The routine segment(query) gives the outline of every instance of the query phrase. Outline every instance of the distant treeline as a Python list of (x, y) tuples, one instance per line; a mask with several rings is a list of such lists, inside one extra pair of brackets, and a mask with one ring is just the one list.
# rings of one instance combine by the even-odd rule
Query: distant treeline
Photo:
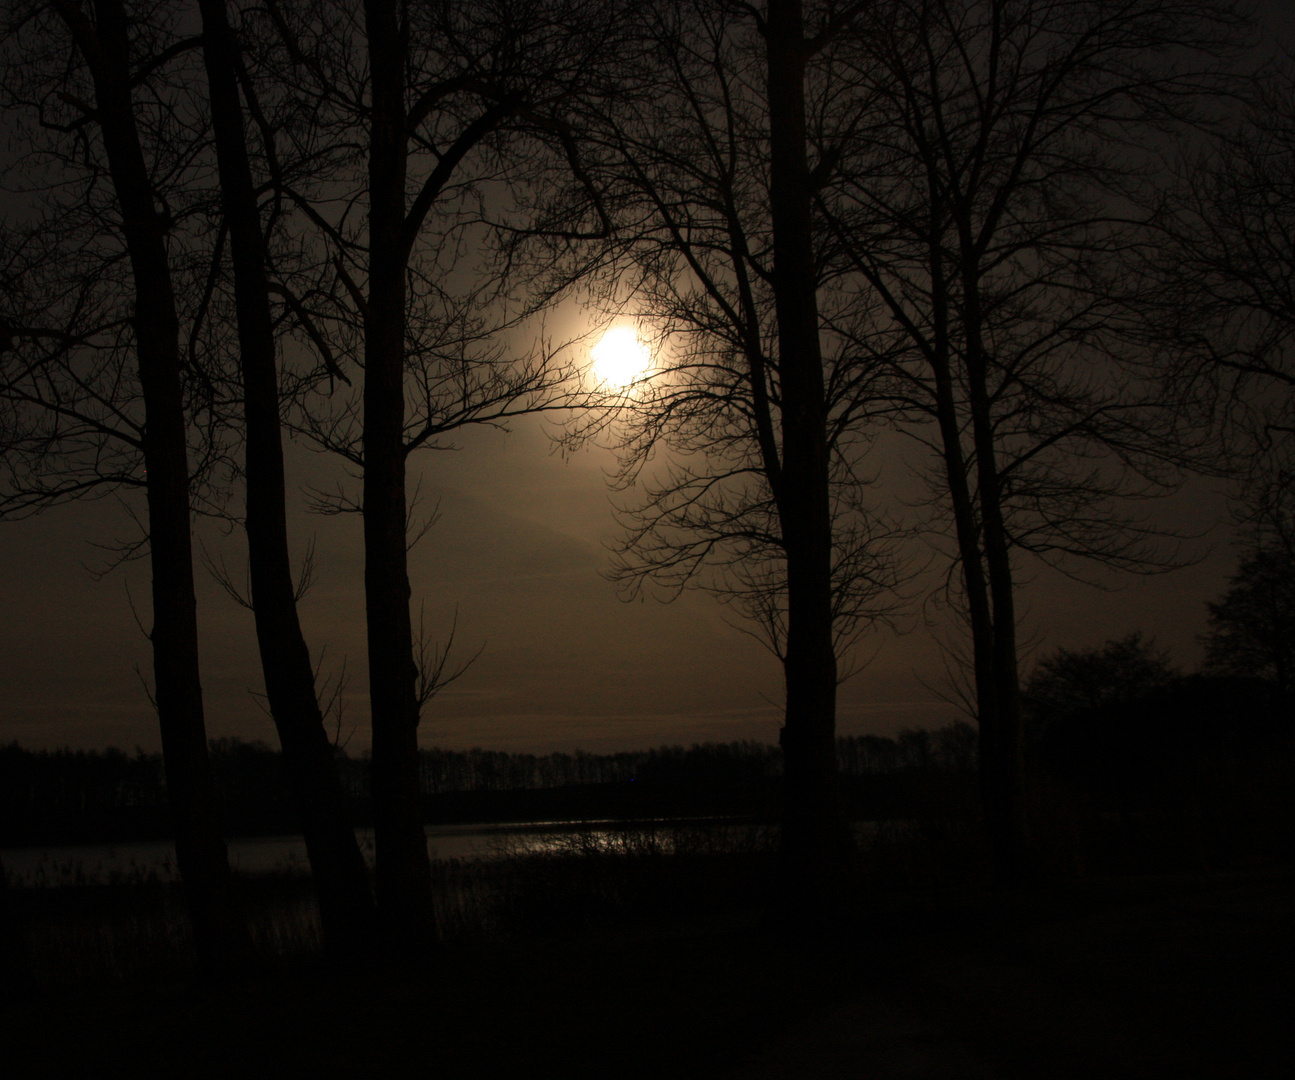
[[(1116, 679), (1142, 644), (1125, 641), (1103, 651), (1069, 657), (1084, 662), (1073, 687), (1032, 680), (1026, 748), (1032, 784), (1050, 798), (1106, 817), (1218, 812), (1222, 804), (1265, 791), (1290, 790), (1291, 706), (1261, 680), (1194, 676)], [(604, 754), (586, 752), (531, 754), (486, 750), (425, 749), (420, 754), (424, 820), (429, 823), (577, 820), (730, 815), (776, 819), (783, 757), (780, 748), (752, 740)], [(163, 838), (170, 836), (162, 756), (138, 751), (28, 751), (15, 743), (0, 748), (0, 846)], [(855, 820), (975, 817), (976, 728), (965, 722), (934, 731), (910, 730), (894, 738), (870, 735), (839, 738), (840, 791), (846, 812)], [(226, 832), (230, 837), (298, 832), (280, 752), (262, 743), (220, 738), (211, 744), (211, 759)], [(368, 757), (337, 753), (338, 768), (356, 826), (368, 826), (372, 817)]]
[[(772, 813), (783, 762), (780, 748), (752, 740), (605, 754), (582, 752), (537, 755), (502, 751), (427, 749), (420, 753), (422, 788), (429, 822), (521, 820), (646, 816)], [(164, 769), (160, 754), (61, 750), (31, 752), (14, 743), (0, 749), (0, 846), (61, 842), (96, 842), (169, 836)], [(837, 740), (844, 792), (856, 813), (876, 812), (875, 799), (884, 795), (874, 783), (863, 806), (857, 797), (865, 779), (942, 774), (970, 775), (975, 769), (976, 730), (961, 723), (936, 731), (907, 731), (897, 737), (853, 736)], [(214, 777), (229, 835), (247, 835), (296, 831), (297, 825), (284, 778), (281, 752), (262, 743), (226, 738), (210, 743)], [(338, 752), (338, 766), (358, 825), (369, 823), (369, 758)]]

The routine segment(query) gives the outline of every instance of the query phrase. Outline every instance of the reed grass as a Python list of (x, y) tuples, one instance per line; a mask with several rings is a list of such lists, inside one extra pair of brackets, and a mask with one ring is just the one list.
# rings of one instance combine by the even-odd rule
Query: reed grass
[[(562, 829), (523, 837), (500, 835), (490, 858), (434, 860), (433, 891), (440, 940), (451, 948), (515, 943), (604, 928), (651, 925), (730, 905), (750, 905), (768, 871), (773, 848), (770, 832), (756, 826), (643, 824)], [(42, 864), (33, 876), (9, 888), (11, 909), (25, 940), (31, 980), (44, 989), (106, 982), (182, 978), (194, 972), (194, 959), (180, 886), (169, 873), (135, 867), (98, 880), (92, 866), (70, 862)], [(255, 949), (270, 962), (318, 956), (323, 946), (318, 908), (308, 874), (283, 869), (268, 873), (236, 874)]]
[[(727, 913), (758, 911), (776, 860), (776, 830), (766, 825), (722, 822), (591, 824), (498, 835), (489, 858), (434, 860), (433, 891), (439, 938), (447, 948), (476, 948), (545, 941), (588, 933), (681, 925)], [(167, 981), (193, 975), (194, 959), (180, 888), (169, 867), (130, 867), (98, 881), (93, 865), (51, 862), (7, 892), (34, 986), (52, 988), (120, 981)], [(1270, 790), (1251, 797), (1259, 806), (1220, 799), (1194, 804), (1206, 809), (1168, 821), (1154, 816), (1114, 821), (1078, 804), (1055, 798), (1036, 813), (1045, 874), (1054, 878), (1174, 870), (1231, 870), (1264, 865), (1291, 838), (1290, 818), (1261, 812), (1290, 802), (1288, 786), (1277, 799)], [(983, 838), (975, 818), (960, 806), (931, 804), (909, 819), (872, 824), (859, 830), (859, 902), (888, 893), (984, 885), (986, 878)], [(272, 872), (237, 875), (256, 952), (270, 964), (316, 957), (323, 951), (319, 914), (308, 874), (285, 867)]]

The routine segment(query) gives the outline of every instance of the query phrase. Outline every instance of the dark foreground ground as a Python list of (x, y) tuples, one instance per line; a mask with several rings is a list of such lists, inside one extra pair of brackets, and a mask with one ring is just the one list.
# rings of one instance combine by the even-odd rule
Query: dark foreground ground
[(187, 978), (121, 980), (34, 991), (4, 1009), (0, 1069), (4, 1077), (73, 1076), (658, 1077), (1080, 1078), (1141, 1077), (1263, 1078), (1291, 1075), (1292, 923), (1295, 883), (1287, 872), (1087, 880), (1011, 895), (980, 888), (888, 894), (862, 906), (856, 923), (826, 948), (796, 950), (772, 943), (757, 926), (755, 911), (712, 914), (695, 923), (573, 933), (506, 946), (463, 946), (448, 950), (418, 976), (336, 975), (309, 960), (279, 961), (271, 970), (233, 985), (203, 988)]

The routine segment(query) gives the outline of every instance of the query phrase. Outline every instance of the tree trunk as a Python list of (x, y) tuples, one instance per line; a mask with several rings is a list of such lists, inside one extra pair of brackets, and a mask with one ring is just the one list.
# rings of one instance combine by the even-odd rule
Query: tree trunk
[(337, 954), (354, 955), (369, 948), (375, 927), (375, 913), (363, 857), (347, 814), (332, 747), (326, 733), (315, 690), (313, 666), (300, 625), (292, 580), (286, 520), (284, 467), (280, 426), (275, 343), (265, 269), (265, 251), (247, 151), (235, 72), (235, 43), (227, 19), (224, 0), (200, 0), (204, 32), (203, 42), (225, 217), (231, 240), (244, 398), (246, 517), (252, 603), (268, 703), (277, 728), (316, 887), (326, 949)]
[(143, 441), (151, 557), (155, 691), (177, 856), (199, 961), (210, 971), (235, 966), (251, 943), (235, 893), (218, 817), (207, 747), (199, 672), (196, 603), (193, 582), (185, 416), (180, 375), (179, 324), (164, 238), (167, 224), (157, 211), (132, 108), (127, 21), (121, 0), (96, 0), (93, 26), (75, 4), (60, 0), (58, 9), (92, 71), (96, 105), (135, 284), (134, 326), (147, 429)]
[(980, 663), (977, 672), (980, 730), (980, 774), (983, 814), (995, 877), (1005, 885), (1019, 885), (1028, 877), (1026, 825), (1024, 802), (1024, 745), (1017, 651), (1014, 584), (995, 445), (995, 434), (988, 387), (987, 355), (980, 334), (982, 318), (976, 268), (970, 264), (963, 269), (968, 383), (977, 474), (978, 499), (992, 615), (988, 681), (983, 683)]
[(799, 0), (770, 0), (766, 33), (771, 164), (771, 213), (774, 241), (774, 279), (781, 399), (782, 471), (775, 489), (787, 565), (788, 612), (784, 664), (787, 709), (781, 735), (785, 774), (780, 876), (775, 896), (775, 915), (786, 931), (811, 933), (831, 929), (844, 908), (853, 844), (839, 801), (835, 740), (837, 665), (833, 635), (832, 530), (827, 410), (820, 339), (811, 215), (812, 189), (807, 157), (804, 83), (807, 49)]
[(404, 235), (408, 138), (404, 98), (405, 43), (392, 0), (365, 0), (372, 98), (369, 155), (369, 291), (364, 318), (365, 348), (363, 513), (364, 517), (366, 610), (372, 734), (372, 768), (377, 894), (383, 930), (396, 950), (418, 949), (430, 945), (434, 937), (429, 861), (419, 793), (417, 664), (414, 659), (407, 560), (404, 424), (404, 388), (406, 305)]
[(927, 357), (932, 371), (945, 474), (953, 515), (971, 634), (978, 729), (978, 762), (982, 813), (994, 876), (1005, 884), (1017, 884), (1026, 877), (1026, 839), (1024, 803), (1023, 727), (1016, 650), (1014, 587), (995, 450), (986, 358), (979, 331), (981, 316), (975, 258), (964, 259), (959, 271), (964, 291), (961, 321), (966, 333), (966, 381), (970, 405), (976, 492), (972, 492), (950, 357), (949, 285), (939, 215), (944, 204), (939, 190), (931, 190), (932, 221), (926, 249), (932, 284), (934, 339)]

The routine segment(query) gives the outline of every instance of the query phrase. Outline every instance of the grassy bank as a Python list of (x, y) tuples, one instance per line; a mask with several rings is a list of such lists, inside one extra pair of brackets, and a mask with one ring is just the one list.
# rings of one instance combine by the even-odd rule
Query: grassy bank
[(3, 1059), (7, 1076), (74, 1075), (110, 1061), (133, 1076), (263, 1074), (749, 1077), (808, 1076), (926, 1077), (1272, 1076), (1285, 1048), (1295, 882), (1279, 861), (1250, 859), (1244, 867), (1074, 876), (1009, 894), (980, 880), (973, 838), (935, 819), (877, 828), (866, 834), (855, 909), (833, 941), (792, 948), (762, 927), (760, 901), (773, 859), (772, 837), (760, 828), (626, 826), (611, 840), (574, 829), (539, 851), (502, 851), (492, 862), (438, 862), (435, 885), (443, 946), (419, 969), (336, 971), (323, 962), (309, 881), (283, 873), (241, 879), (258, 951), (258, 965), (230, 984), (206, 985), (195, 976), (177, 887), (148, 877), (105, 884), (10, 890), (30, 969), (25, 982), (9, 981)]
[[(564, 859), (492, 885), (464, 908), (503, 918), (535, 898), (531, 886), (553, 889), (522, 923), (473, 926), (419, 971), (336, 973), (312, 953), (309, 928), (273, 908), (298, 909), (288, 882), (247, 883), (262, 900), (262, 932), (275, 927), (280, 953), (236, 983), (203, 986), (186, 971), (171, 902), (162, 894), (132, 932), (127, 911), (148, 893), (118, 892), (118, 949), (134, 954), (135, 971), (89, 972), (24, 994), (5, 1009), (4, 1060), (8, 1077), (98, 1073), (106, 1061), (132, 1077), (253, 1075), (318, 1076), (732, 1077), (1027, 1078), (1283, 1076), (1289, 1000), (1291, 877), (1271, 872), (1094, 879), (1005, 895), (983, 886), (882, 890), (865, 896), (838, 939), (819, 949), (788, 948), (764, 933), (738, 867), (706, 879), (703, 903), (684, 912), (664, 901), (697, 892), (680, 868), (674, 885), (617, 907), (614, 888), (634, 886), (638, 869), (622, 865), (590, 895), (590, 867)], [(60, 900), (66, 921), (85, 917), (80, 898)], [(458, 887), (465, 867), (440, 868)], [(563, 896), (587, 900), (566, 908)]]

